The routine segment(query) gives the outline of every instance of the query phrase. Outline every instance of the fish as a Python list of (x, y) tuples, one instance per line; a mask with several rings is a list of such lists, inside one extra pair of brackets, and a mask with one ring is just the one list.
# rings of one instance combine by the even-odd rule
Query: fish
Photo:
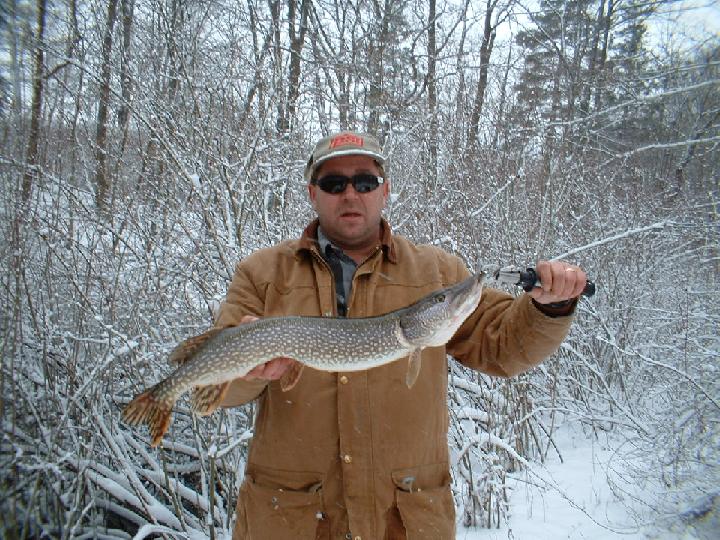
[(289, 316), (261, 318), (238, 326), (211, 329), (201, 335), (189, 338), (176, 347), (170, 355), (170, 361), (180, 365), (169, 376), (135, 397), (122, 410), (122, 419), (131, 426), (148, 425), (153, 448), (158, 445), (171, 424), (172, 410), (176, 402), (184, 393), (191, 391), (191, 409), (202, 416), (212, 414), (220, 404), (232, 380), (245, 375), (255, 367), (277, 357), (289, 357), (298, 362), (284, 374), (280, 381), (282, 390), (287, 391), (297, 383), (305, 367), (332, 372), (360, 371), (408, 358), (406, 385), (412, 387), (420, 372), (421, 350), (445, 345), (471, 313), (477, 309), (481, 298), (486, 272), (479, 272), (458, 283), (435, 291), (408, 306), (379, 316), (360, 318)]

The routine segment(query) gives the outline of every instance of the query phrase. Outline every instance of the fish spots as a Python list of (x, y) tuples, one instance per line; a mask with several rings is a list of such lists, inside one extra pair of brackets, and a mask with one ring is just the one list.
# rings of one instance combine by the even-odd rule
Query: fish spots
[[(482, 285), (480, 277), (476, 276), (461, 283), (428, 296), (409, 307), (383, 316), (364, 319), (292, 317), (267, 318), (231, 328), (204, 334), (204, 338), (191, 338), (190, 342), (202, 344), (194, 349), (178, 353), (176, 360), (182, 363), (170, 376), (152, 389), (153, 397), (146, 393), (136, 398), (126, 414), (128, 421), (149, 424), (154, 444), (158, 444), (170, 424), (170, 412), (176, 398), (194, 386), (216, 385), (244, 375), (254, 367), (273, 358), (287, 356), (317, 369), (327, 371), (354, 371), (376, 367), (407, 356), (412, 349), (444, 344), (479, 302)], [(164, 402), (160, 409), (150, 407), (156, 401)], [(445, 295), (442, 302), (435, 301), (439, 294)], [(400, 324), (402, 336), (397, 335)]]

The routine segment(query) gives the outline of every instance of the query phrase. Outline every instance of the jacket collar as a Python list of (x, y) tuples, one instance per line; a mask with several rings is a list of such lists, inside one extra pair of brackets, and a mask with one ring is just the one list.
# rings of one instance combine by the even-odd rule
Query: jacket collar
[[(319, 221), (316, 217), (304, 230), (299, 241), (296, 251), (296, 256), (301, 256), (303, 252), (308, 252), (314, 250), (318, 251), (317, 233), (319, 225)], [(397, 257), (392, 232), (390, 226), (383, 217), (380, 224), (381, 230), (381, 244), (385, 257), (393, 264), (397, 263)]]

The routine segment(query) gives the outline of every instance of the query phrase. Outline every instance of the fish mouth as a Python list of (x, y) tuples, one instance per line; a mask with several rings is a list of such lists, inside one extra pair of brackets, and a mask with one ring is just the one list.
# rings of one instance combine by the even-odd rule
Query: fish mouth
[(483, 288), (486, 275), (484, 272), (480, 272), (459, 283), (455, 292), (455, 300), (453, 303), (457, 309), (461, 309), (464, 304), (469, 303), (473, 303), (481, 294)]
[(482, 271), (461, 282), (459, 289), (456, 293), (457, 296), (453, 302), (453, 310), (455, 314), (452, 318), (453, 322), (455, 323), (464, 321), (477, 307), (481, 296), (486, 274)]

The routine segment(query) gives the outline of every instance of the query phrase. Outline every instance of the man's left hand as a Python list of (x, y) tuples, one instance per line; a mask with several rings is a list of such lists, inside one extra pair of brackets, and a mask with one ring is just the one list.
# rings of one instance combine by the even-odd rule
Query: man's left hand
[(534, 288), (529, 294), (538, 304), (547, 304), (561, 302), (579, 297), (583, 291), (587, 281), (587, 274), (579, 267), (563, 261), (539, 261), (535, 267), (542, 286)]

